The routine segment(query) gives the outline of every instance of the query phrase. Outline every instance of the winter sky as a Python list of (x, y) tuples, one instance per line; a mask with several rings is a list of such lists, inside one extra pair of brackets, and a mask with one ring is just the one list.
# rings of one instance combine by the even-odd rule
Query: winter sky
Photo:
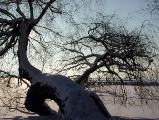
[(132, 26), (130, 25), (135, 26), (141, 26), (142, 22), (144, 22), (146, 20), (151, 20), (152, 23), (150, 12), (149, 15), (146, 11), (142, 11), (142, 9), (146, 9), (147, 5), (147, 0), (142, 0), (144, 1), (138, 0), (105, 0), (106, 2), (105, 1), (106, 5), (105, 7), (106, 11), (106, 14), (113, 14), (113, 13), (117, 14), (120, 18), (120, 19), (124, 20), (124, 21), (128, 19), (130, 27)]

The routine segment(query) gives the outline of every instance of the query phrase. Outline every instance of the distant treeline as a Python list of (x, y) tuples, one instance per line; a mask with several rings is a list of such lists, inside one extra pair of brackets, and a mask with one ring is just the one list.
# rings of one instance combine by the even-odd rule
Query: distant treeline
[(89, 86), (94, 86), (109, 85), (123, 85), (124, 82), (124, 86), (125, 85), (129, 85), (140, 86), (145, 86), (143, 85), (148, 86), (159, 86), (159, 82), (155, 81), (149, 81), (145, 82), (141, 80), (139, 81), (138, 81), (134, 79), (127, 80), (129, 79), (125, 80), (121, 80), (123, 81), (123, 84), (120, 79), (114, 78), (108, 78), (106, 77), (105, 79), (101, 78), (89, 78), (87, 82), (85, 83)]

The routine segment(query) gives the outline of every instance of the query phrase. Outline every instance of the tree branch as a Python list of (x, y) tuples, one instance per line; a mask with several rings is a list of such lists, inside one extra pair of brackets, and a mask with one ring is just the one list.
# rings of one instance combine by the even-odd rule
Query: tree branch
[(16, 35), (13, 35), (10, 40), (8, 44), (5, 45), (7, 46), (3, 47), (5, 48), (0, 51), (0, 56), (3, 56), (9, 49), (10, 47), (11, 49), (11, 45), (15, 39)]
[(19, 1), (17, 0), (16, 1), (17, 7), (16, 11), (20, 14), (23, 19), (26, 20), (26, 16), (24, 14), (21, 10), (19, 5)]
[(50, 0), (43, 9), (40, 15), (39, 16), (36, 20), (35, 24), (37, 24), (41, 19), (44, 15), (51, 4), (57, 0)]
[(12, 19), (16, 19), (16, 17), (11, 13), (6, 10), (0, 8), (0, 12), (8, 16)]
[(81, 83), (86, 81), (91, 73), (95, 71), (97, 69), (97, 65), (100, 60), (104, 58), (109, 54), (106, 53), (102, 55), (98, 55), (95, 60), (92, 66), (85, 71), (76, 81), (76, 83), (81, 84)]
[(33, 10), (32, 1), (30, 0), (28, 0), (30, 9), (30, 19), (34, 20), (32, 19), (34, 19), (34, 15)]

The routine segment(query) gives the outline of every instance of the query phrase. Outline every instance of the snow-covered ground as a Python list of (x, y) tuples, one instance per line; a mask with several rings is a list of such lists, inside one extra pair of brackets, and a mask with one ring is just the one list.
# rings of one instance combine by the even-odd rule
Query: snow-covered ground
[[(143, 101), (143, 104), (140, 103), (141, 99), (135, 96), (135, 95), (132, 90), (133, 90), (133, 86), (128, 86), (128, 88), (132, 93), (128, 95), (129, 101), (125, 104), (122, 105), (122, 104), (119, 97), (119, 99), (114, 98), (115, 95), (114, 94), (112, 91), (109, 91), (98, 94), (101, 95), (105, 95), (100, 98), (103, 100), (106, 107), (112, 116), (115, 116), (116, 119), (124, 120), (129, 119), (140, 119), (144, 120), (148, 119), (149, 120), (157, 119), (159, 120), (159, 95), (154, 98), (156, 99), (148, 99), (149, 105), (146, 105)], [(34, 116), (24, 114), (19, 112), (12, 112), (6, 111), (5, 107), (0, 107), (0, 118), (15, 119), (32, 119), (36, 120), (49, 119), (49, 117), (37, 117), (37, 115), (32, 115)], [(49, 103), (53, 109), (58, 111), (58, 106), (53, 101)], [(2, 100), (0, 100), (0, 106), (2, 106)], [(114, 101), (115, 99), (115, 103)]]

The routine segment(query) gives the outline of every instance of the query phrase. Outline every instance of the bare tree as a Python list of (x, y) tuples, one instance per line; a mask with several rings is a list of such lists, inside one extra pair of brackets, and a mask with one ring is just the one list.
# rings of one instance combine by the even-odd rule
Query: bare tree
[[(74, 35), (74, 37), (71, 36), (71, 41), (69, 41), (63, 45), (58, 47), (64, 50), (67, 55), (67, 59), (65, 59), (64, 64), (64, 68), (61, 70), (66, 71), (72, 69), (77, 77), (74, 78), (76, 82), (84, 87), (92, 89), (88, 82), (89, 78), (94, 77), (100, 77), (108, 82), (115, 79), (119, 84), (120, 81), (121, 86), (113, 90), (116, 98), (120, 98), (116, 96), (118, 96), (122, 99), (121, 103), (125, 104), (125, 102), (128, 102), (127, 95), (130, 92), (123, 86), (132, 83), (134, 83), (138, 86), (134, 88), (138, 96), (143, 98), (148, 104), (147, 100), (149, 96), (155, 97), (156, 91), (158, 91), (158, 67), (157, 63), (158, 59), (158, 44), (153, 40), (156, 38), (150, 30), (148, 25), (146, 27), (146, 21), (140, 26), (142, 27), (132, 30), (127, 30), (122, 22), (116, 15), (106, 16), (99, 14), (101, 18), (96, 20), (89, 19), (90, 24), (88, 23), (83, 23), (83, 26), (86, 27), (86, 31), (80, 27), (79, 28), (80, 33), (84, 32), (82, 37), (78, 34)], [(112, 93), (107, 86), (102, 89), (106, 88), (105, 91), (109, 93)], [(154, 87), (145, 87), (145, 85), (152, 85), (153, 83)], [(146, 32), (148, 28), (149, 33)], [(93, 89), (100, 89), (94, 87)], [(145, 92), (149, 90), (149, 92)], [(97, 90), (95, 91), (101, 91)]]
[[(19, 63), (19, 78), (23, 78), (28, 80), (31, 84), (31, 87), (29, 88), (25, 102), (25, 107), (29, 110), (43, 116), (48, 115), (53, 115), (57, 116), (57, 113), (54, 112), (44, 103), (45, 99), (49, 99), (53, 100), (57, 103), (60, 108), (61, 112), (63, 113), (64, 119), (103, 119), (113, 119), (105, 107), (100, 99), (95, 93), (89, 92), (85, 90), (80, 86), (68, 78), (64, 76), (60, 75), (53, 75), (44, 73), (32, 65), (30, 63), (27, 56), (27, 52), (30, 32), (33, 30), (38, 34), (38, 31), (34, 30), (34, 28), (40, 21), (48, 10), (53, 15), (62, 14), (61, 10), (60, 1), (51, 0), (47, 1), (32, 1), (30, 0), (26, 1), (26, 5), (29, 9), (24, 12), (23, 13), (22, 8), (25, 5), (20, 1), (16, 0), (15, 2), (10, 1), (4, 4), (12, 5), (13, 9), (11, 9), (20, 14), (16, 16), (5, 9), (1, 8), (0, 11), (5, 17), (0, 19), (1, 32), (0, 37), (1, 35), (1, 47), (0, 56), (4, 56), (7, 51), (12, 48), (17, 47), (17, 51), (17, 55)], [(39, 6), (38, 9), (41, 8), (41, 10), (36, 11), (36, 6)], [(16, 52), (14, 50), (12, 51), (16, 53)], [(28, 12), (29, 10), (29, 14), (27, 14)], [(37, 12), (37, 14), (33, 13)], [(42, 41), (37, 41), (40, 42)]]
[[(143, 33), (144, 27), (144, 23), (139, 30), (127, 31), (126, 28), (121, 24), (117, 25), (117, 20), (114, 15), (110, 16), (105, 16), (101, 14), (96, 14), (98, 15), (96, 19), (82, 19), (79, 24), (75, 17), (73, 17), (81, 7), (84, 4), (73, 1), (57, 0), (47, 0), (49, 1), (37, 0), (20, 1), (18, 0), (12, 1), (7, 1), (1, 2), (0, 15), (1, 15), (0, 22), (0, 55), (3, 59), (12, 56), (17, 63), (18, 67), (15, 69), (19, 72), (19, 76), (15, 76), (9, 75), (9, 73), (3, 70), (1, 71), (11, 77), (15, 77), (19, 79), (18, 83), (22, 82), (27, 83), (24, 79), (29, 81), (30, 85), (25, 102), (25, 106), (27, 109), (40, 115), (58, 115), (54, 110), (54, 112), (44, 103), (45, 99), (49, 99), (53, 100), (57, 103), (63, 114), (65, 119), (112, 119), (112, 118), (100, 99), (96, 94), (85, 90), (77, 84), (84, 85), (91, 74), (95, 72), (100, 75), (112, 75), (116, 77), (121, 81), (122, 85), (126, 84), (123, 80), (123, 75), (130, 80), (134, 80), (140, 83), (141, 85), (148, 80), (146, 74), (154, 70), (157, 56), (157, 46), (154, 44), (149, 35)], [(46, 66), (49, 68), (48, 66), (53, 66), (53, 72), (66, 73), (71, 69), (78, 72), (78, 75), (83, 74), (75, 82), (64, 76), (48, 74), (43, 72)], [(65, 19), (66, 27), (62, 25), (62, 19)], [(11, 79), (7, 79), (8, 85), (9, 85)], [(139, 79), (142, 77), (146, 77), (146, 79)], [(58, 61), (53, 61), (55, 57)], [(122, 93), (126, 92), (121, 89)], [(63, 29), (68, 27), (71, 29)], [(50, 57), (54, 57), (52, 61)], [(63, 55), (59, 56), (58, 57), (59, 53)], [(58, 24), (59, 20), (61, 24)]]
[(110, 74), (119, 79), (123, 85), (126, 84), (122, 79), (135, 80), (142, 85), (144, 81), (140, 81), (142, 77), (145, 82), (151, 79), (144, 75), (148, 72), (153, 72), (153, 68), (155, 68), (156, 61), (158, 57), (158, 47), (151, 38), (152, 37), (148, 34), (143, 33), (145, 28), (143, 24), (140, 28), (130, 31), (128, 31), (121, 22), (118, 26), (116, 21), (115, 25), (111, 23), (116, 20), (117, 21), (114, 15), (110, 16), (102, 16), (103, 19), (93, 23), (96, 20), (91, 21), (91, 24), (84, 24), (87, 28), (87, 35), (83, 37), (76, 36), (71, 38), (72, 40), (64, 44), (61, 48), (66, 50), (66, 52), (68, 51), (73, 55), (68, 58), (69, 64), (65, 64), (64, 68), (66, 68), (62, 70), (74, 69), (78, 71), (81, 67), (83, 70), (83, 74), (75, 80), (80, 84), (83, 82), (87, 81), (87, 80), (91, 73), (95, 72), (106, 74), (104, 73)]

